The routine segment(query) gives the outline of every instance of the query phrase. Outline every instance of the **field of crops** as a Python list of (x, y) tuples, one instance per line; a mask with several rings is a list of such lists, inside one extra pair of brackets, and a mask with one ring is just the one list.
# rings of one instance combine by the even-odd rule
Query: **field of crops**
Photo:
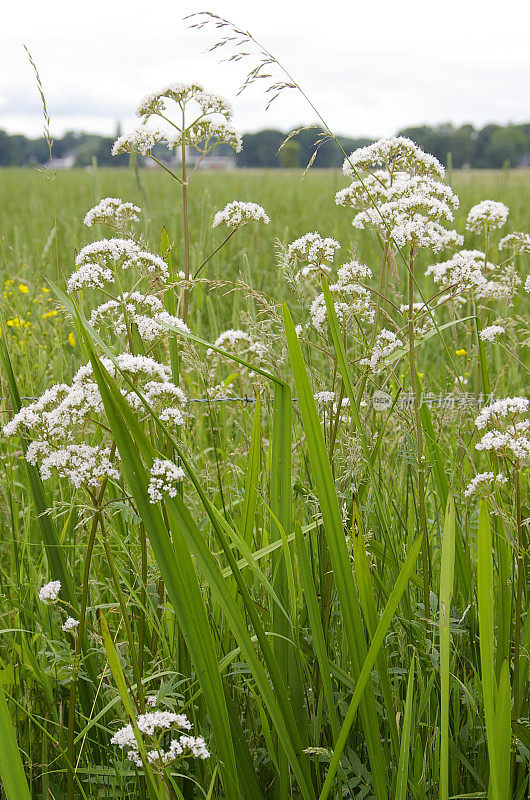
[[(95, 169), (80, 171), (0, 170), (2, 425), (53, 385), (64, 385), (0, 435), (0, 779), (8, 800), (137, 799), (318, 800), (447, 800), (451, 798), (525, 799), (529, 790), (530, 737), (529, 716), (528, 457), (529, 238), (497, 247), (510, 232), (529, 230), (530, 171), (454, 172), (445, 181), (461, 199), (450, 226), (466, 237), (458, 249), (478, 250), (471, 272), (435, 282), (426, 267), (451, 260), (454, 249), (399, 247), (384, 232), (352, 227), (353, 209), (335, 204), (335, 194), (352, 182), (340, 172), (199, 172), (190, 179), (186, 227), (181, 186), (161, 170)], [(107, 196), (141, 207), (138, 222), (84, 226), (85, 213)], [(271, 222), (256, 221), (212, 227), (213, 215), (234, 200), (260, 204)], [(486, 197), (510, 207), (506, 223), (465, 226), (470, 209)], [(85, 245), (112, 236), (140, 244), (142, 254), (82, 257)], [(97, 285), (68, 283), (73, 271), (110, 265), (114, 274)], [(316, 253), (288, 245), (313, 230), (337, 242)], [(490, 431), (494, 444), (475, 449)], [(484, 412), (504, 397), (513, 403)], [(350, 265), (350, 284), (337, 271)]]

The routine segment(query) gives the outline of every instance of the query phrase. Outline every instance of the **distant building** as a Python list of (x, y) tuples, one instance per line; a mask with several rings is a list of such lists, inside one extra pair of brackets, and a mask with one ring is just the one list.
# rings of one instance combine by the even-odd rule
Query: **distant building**
[(48, 169), (52, 168), (60, 170), (69, 169), (73, 167), (76, 160), (76, 156), (74, 151), (68, 151), (62, 158), (54, 157), (51, 164), (49, 160), (44, 166)]

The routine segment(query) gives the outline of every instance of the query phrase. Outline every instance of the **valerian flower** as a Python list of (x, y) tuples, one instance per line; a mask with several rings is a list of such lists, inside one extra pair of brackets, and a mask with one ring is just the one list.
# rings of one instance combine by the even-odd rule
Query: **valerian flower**
[(236, 229), (243, 225), (253, 221), (260, 221), (267, 224), (271, 221), (264, 209), (256, 203), (239, 201), (232, 201), (221, 210), (216, 213), (213, 220), (212, 228), (225, 224), (227, 227)]
[(39, 599), (45, 604), (50, 604), (55, 602), (58, 598), (59, 593), (61, 589), (61, 581), (55, 580), (43, 585), (39, 591)]
[(501, 202), (486, 199), (472, 207), (469, 212), (466, 223), (466, 229), (473, 232), (478, 233), (488, 230), (502, 227), (506, 222), (509, 212), (509, 208)]

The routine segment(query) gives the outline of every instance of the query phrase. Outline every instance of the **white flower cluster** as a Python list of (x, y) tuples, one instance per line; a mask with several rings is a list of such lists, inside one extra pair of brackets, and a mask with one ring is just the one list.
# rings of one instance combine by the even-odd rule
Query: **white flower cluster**
[(357, 149), (343, 163), (343, 173), (350, 177), (356, 177), (360, 171), (372, 172), (375, 168), (384, 166), (391, 173), (405, 172), (414, 175), (435, 178), (444, 178), (445, 170), (439, 161), (433, 156), (424, 152), (409, 138), (399, 136), (381, 139), (370, 145)]
[[(4, 436), (32, 436), (33, 440), (27, 449), (26, 458), (32, 465), (41, 459), (41, 476), (48, 479), (53, 469), (76, 486), (97, 486), (102, 478), (120, 479), (116, 464), (112, 463), (108, 447), (103, 443), (98, 446), (90, 446), (85, 443), (89, 435), (92, 439), (97, 431), (106, 430), (108, 426), (98, 385), (93, 377), (92, 364), (86, 364), (77, 371), (71, 385), (59, 384), (49, 389), (37, 400), (20, 410), (3, 428)], [(171, 382), (170, 368), (146, 356), (123, 353), (116, 357), (118, 371), (111, 359), (103, 358), (102, 363), (106, 370), (122, 384), (121, 390), (133, 409), (140, 411), (144, 408), (137, 395), (123, 379), (122, 374), (129, 378), (163, 420), (171, 425), (181, 425), (184, 420), (181, 407), (186, 400), (182, 390)]]
[(403, 341), (393, 332), (383, 327), (376, 339), (370, 356), (360, 360), (360, 364), (367, 365), (372, 373), (377, 374), (383, 370), (386, 364), (388, 357), (398, 349), (403, 346)]
[(524, 288), (525, 292), (530, 293), (530, 275), (528, 276), (527, 276), (525, 281)]
[(150, 129), (142, 125), (129, 132), (120, 136), (114, 143), (111, 150), (112, 155), (116, 156), (122, 153), (138, 153), (144, 156), (150, 155), (152, 150), (157, 143), (163, 141), (165, 137), (162, 131), (155, 129)]
[(461, 294), (473, 292), (477, 298), (488, 300), (503, 299), (510, 302), (517, 286), (522, 282), (510, 264), (498, 267), (486, 260), (485, 254), (478, 250), (460, 250), (451, 259), (429, 266), (425, 273), (426, 276), (432, 276), (435, 283), (439, 284), (442, 289), (450, 289), (453, 294)]
[(289, 259), (308, 263), (296, 274), (296, 281), (321, 271), (329, 274), (336, 250), (340, 249), (340, 244), (335, 240), (329, 237), (322, 238), (317, 231), (308, 233), (292, 242), (288, 248), (288, 253)]
[(96, 224), (105, 224), (119, 229), (123, 229), (131, 223), (139, 221), (140, 208), (129, 202), (123, 202), (120, 198), (108, 197), (103, 199), (86, 213), (83, 222), (87, 227), (91, 227)]
[[(214, 341), (214, 346), (221, 349), (230, 350), (234, 353), (239, 355), (243, 355), (247, 353), (251, 354), (259, 360), (267, 353), (268, 349), (263, 343), (252, 341), (250, 335), (244, 331), (239, 329), (228, 329), (220, 334), (218, 338)], [(216, 352), (212, 349), (208, 347), (207, 355), (211, 356)]]
[[(165, 748), (161, 746), (162, 738), (169, 733), (174, 734), (179, 730), (190, 731), (192, 726), (186, 715), (163, 711), (152, 711), (138, 716), (136, 724), (143, 737), (147, 737), (150, 741), (145, 746), (154, 745), (153, 749), (147, 750), (147, 759), (149, 763), (161, 767), (167, 766), (178, 758), (194, 757), (201, 759), (208, 759), (210, 755), (203, 737), (194, 737), (184, 733), (177, 738), (172, 738)], [(111, 738), (111, 744), (127, 750), (127, 758), (141, 768), (143, 766), (137, 741), (131, 723), (117, 731)]]
[(113, 283), (117, 269), (135, 269), (141, 275), (157, 278), (165, 282), (168, 276), (168, 268), (166, 262), (160, 257), (142, 249), (139, 244), (130, 239), (112, 238), (94, 242), (82, 248), (75, 260), (77, 270), (73, 272), (68, 281), (67, 288), (69, 293), (85, 287), (102, 288), (104, 283)]
[[(414, 250), (423, 247), (437, 252), (445, 248), (463, 245), (463, 237), (453, 230), (447, 230), (442, 223), (455, 220), (453, 210), (459, 206), (458, 198), (447, 185), (440, 182), (444, 175), (443, 167), (434, 157), (421, 151), (411, 140), (401, 137), (381, 140), (354, 152), (344, 165), (344, 174), (357, 177), (351, 186), (337, 193), (335, 199), (336, 204), (352, 206), (358, 211), (353, 220), (354, 228), (375, 228), (385, 240), (392, 239), (398, 247), (410, 246)], [(360, 172), (368, 173), (361, 178)]]
[(167, 135), (167, 145), (170, 150), (175, 149), (183, 145), (192, 147), (205, 155), (207, 153), (220, 143), (229, 144), (236, 152), (240, 152), (242, 148), (242, 137), (234, 127), (226, 122), (201, 119), (188, 127), (183, 131), (179, 129)]
[(79, 624), (79, 620), (77, 620), (72, 617), (68, 617), (62, 625), (61, 628), (64, 632), (73, 632), (77, 628)]
[(150, 472), (150, 480), (148, 488), (149, 502), (154, 503), (163, 500), (163, 493), (167, 493), (169, 497), (175, 497), (177, 494), (177, 484), (184, 479), (184, 473), (183, 469), (172, 462), (168, 460), (154, 459)]
[[(369, 291), (359, 284), (354, 283), (342, 284), (338, 282), (329, 286), (334, 302), (334, 307), (338, 322), (342, 325), (347, 325), (356, 317), (363, 322), (371, 324), (375, 317), (375, 310), (372, 305)], [(313, 301), (310, 307), (310, 313), (312, 324), (317, 331), (323, 332), (327, 321), (327, 310), (324, 295), (320, 293)]]
[[(42, 460), (40, 468), (42, 480), (50, 479), (55, 469), (59, 477), (67, 478), (77, 489), (83, 486), (97, 488), (103, 478), (113, 479), (117, 481), (120, 479), (120, 473), (113, 465), (110, 459), (111, 452), (109, 447), (93, 447), (85, 443), (80, 444), (71, 444), (59, 449), (54, 450)], [(35, 457), (33, 463), (37, 462)]]
[(500, 250), (511, 249), (516, 253), (523, 253), (530, 254), (530, 235), (522, 232), (514, 232), (501, 239), (498, 246)]
[(135, 325), (141, 338), (147, 343), (169, 334), (167, 324), (183, 333), (190, 333), (188, 326), (179, 318), (164, 310), (162, 302), (157, 296), (149, 294), (145, 295), (138, 292), (124, 293), (124, 294), (97, 307), (91, 314), (90, 322), (96, 329), (100, 329), (104, 323), (118, 335), (123, 335), (127, 333), (127, 326)]
[(501, 228), (505, 223), (509, 213), (509, 208), (501, 202), (486, 199), (472, 207), (469, 212), (466, 223), (466, 229), (476, 233), (480, 233), (486, 229)]
[(39, 591), (39, 599), (45, 604), (49, 604), (54, 602), (57, 600), (61, 587), (61, 581), (55, 580), (43, 585)]
[(495, 475), (491, 472), (484, 472), (476, 475), (470, 482), (464, 492), (464, 497), (467, 498), (482, 491), (488, 491), (488, 486), (493, 481), (495, 485), (498, 485), (506, 483), (508, 479), (501, 474)]
[(334, 392), (328, 391), (321, 391), (314, 394), (314, 399), (317, 404), (322, 405), (332, 405), (335, 401), (335, 396)]
[(338, 282), (342, 285), (347, 285), (356, 282), (360, 279), (369, 279), (373, 277), (372, 270), (367, 266), (355, 260), (345, 263), (337, 270)]
[(477, 450), (494, 451), (512, 458), (521, 463), (526, 463), (530, 457), (530, 419), (518, 419), (523, 415), (528, 413), (530, 403), (527, 398), (519, 397), (511, 397), (495, 401), (481, 410), (474, 423), (478, 430), (486, 430), (481, 440), (475, 445)]
[(499, 325), (492, 325), (481, 330), (479, 334), (481, 340), (483, 341), (494, 342), (497, 338), (497, 337), (505, 332), (505, 328)]
[(263, 208), (256, 203), (239, 201), (232, 201), (221, 210), (216, 213), (213, 220), (212, 229), (223, 224), (230, 228), (238, 228), (243, 225), (253, 221), (261, 221), (268, 225), (270, 219)]
[(191, 83), (173, 82), (146, 97), (137, 108), (137, 115), (147, 120), (151, 115), (159, 115), (167, 109), (167, 99), (182, 106), (191, 101), (195, 101), (203, 115), (209, 115), (218, 114), (223, 116), (228, 120), (232, 119), (233, 113), (231, 105), (224, 99), (218, 95), (205, 91), (202, 85), (198, 83)]
[[(123, 152), (136, 152), (144, 156), (151, 156), (152, 149), (158, 142), (165, 141), (170, 150), (183, 145), (190, 146), (205, 154), (221, 143), (227, 143), (239, 153), (242, 143), (240, 135), (229, 123), (233, 113), (231, 106), (222, 97), (205, 91), (199, 83), (172, 83), (145, 98), (138, 107), (137, 114), (143, 119), (143, 124), (131, 132), (118, 138), (112, 147), (112, 154), (117, 155)], [(171, 122), (173, 132), (165, 133), (161, 128), (148, 128), (146, 124), (151, 116), (158, 116), (167, 122)], [(167, 112), (168, 100), (180, 107), (182, 117), (175, 123), (168, 119)], [(195, 109), (193, 122), (185, 128), (184, 113), (186, 104), (193, 100)]]

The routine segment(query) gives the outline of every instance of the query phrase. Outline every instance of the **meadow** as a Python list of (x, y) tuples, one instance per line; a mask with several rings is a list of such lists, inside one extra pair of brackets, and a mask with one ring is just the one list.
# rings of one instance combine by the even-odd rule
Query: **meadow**
[[(43, 434), (44, 416), (69, 394), (64, 387), (17, 427), (1, 434), (0, 523), (0, 778), (7, 800), (95, 798), (318, 800), (348, 798), (525, 800), (529, 790), (528, 453), (524, 450), (528, 426), (528, 246), (498, 249), (499, 240), (513, 231), (529, 231), (530, 171), (454, 172), (444, 182), (461, 198), (452, 224), (475, 254), (472, 272), (491, 269), (489, 294), (465, 272), (436, 284), (426, 268), (451, 259), (452, 245), (436, 253), (352, 225), (352, 210), (333, 199), (352, 179), (335, 171), (196, 172), (184, 199), (181, 186), (161, 170), (95, 168), (89, 171), (0, 170), (2, 423), (55, 384), (81, 386), (84, 398)], [(66, 290), (71, 274), (87, 265), (108, 266), (108, 254), (83, 261), (83, 248), (108, 236), (122, 236), (158, 258), (115, 256), (111, 292), (80, 278)], [(486, 197), (509, 207), (508, 222), (465, 231), (469, 211)], [(253, 208), (245, 221), (213, 226), (214, 215), (234, 200), (259, 204), (271, 220), (266, 225)], [(95, 213), (96, 227), (82, 224), (86, 213), (108, 196), (141, 208), (119, 219)], [(126, 306), (123, 293), (147, 289), (169, 317)], [(516, 397), (517, 403), (493, 410), (480, 429), (474, 420), (497, 399)], [(484, 430), (513, 439), (477, 451)], [(312, 230), (341, 244), (315, 242), (291, 244)], [(75, 463), (61, 454), (78, 445)], [(349, 264), (349, 284), (336, 271)], [(438, 307), (442, 289), (452, 296)]]

